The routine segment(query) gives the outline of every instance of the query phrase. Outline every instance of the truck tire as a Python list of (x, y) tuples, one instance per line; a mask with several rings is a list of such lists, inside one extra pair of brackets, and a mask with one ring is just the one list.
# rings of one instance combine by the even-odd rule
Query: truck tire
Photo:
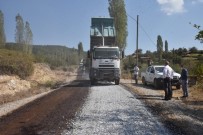
[(93, 85), (95, 84), (95, 80), (91, 79), (90, 81), (92, 86)]
[(119, 85), (120, 80), (118, 79), (115, 80), (115, 85)]
[(147, 85), (146, 81), (144, 77), (142, 77), (142, 83), (145, 85)]

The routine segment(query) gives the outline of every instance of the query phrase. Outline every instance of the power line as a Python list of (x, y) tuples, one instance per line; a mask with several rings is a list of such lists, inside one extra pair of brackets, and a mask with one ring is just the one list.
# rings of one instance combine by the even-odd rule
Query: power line
[[(155, 44), (154, 42), (149, 35), (145, 30), (143, 26), (138, 22), (138, 23), (140, 26), (140, 27), (146, 35), (148, 38), (152, 43), (153, 44), (156, 46), (156, 42)], [(133, 20), (137, 22), (138, 21), (127, 13), (127, 17), (128, 16)]]

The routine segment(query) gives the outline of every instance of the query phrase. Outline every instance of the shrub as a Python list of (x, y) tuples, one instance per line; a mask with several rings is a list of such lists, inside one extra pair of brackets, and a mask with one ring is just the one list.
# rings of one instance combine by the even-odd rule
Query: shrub
[(203, 64), (202, 63), (198, 63), (194, 69), (194, 73), (196, 76), (201, 78), (203, 75)]
[(55, 87), (53, 86), (57, 83), (56, 82), (49, 80), (51, 81), (47, 81), (44, 85), (46, 87)]
[(20, 52), (13, 51), (2, 49), (0, 49), (0, 74), (14, 75), (18, 75), (20, 78), (24, 79), (32, 74), (34, 69), (32, 61), (33, 61), (33, 58), (29, 55), (24, 54)]

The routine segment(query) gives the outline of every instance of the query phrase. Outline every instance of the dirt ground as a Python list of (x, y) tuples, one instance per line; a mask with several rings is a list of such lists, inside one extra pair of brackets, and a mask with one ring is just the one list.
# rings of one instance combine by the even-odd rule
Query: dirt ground
[(121, 80), (122, 84), (127, 87), (130, 91), (134, 93), (136, 97), (140, 99), (154, 115), (158, 116), (161, 122), (162, 121), (165, 125), (165, 126), (174, 131), (175, 131), (175, 134), (180, 134), (189, 135), (194, 134), (199, 135), (203, 133), (203, 90), (194, 86), (189, 88), (190, 93), (188, 98), (181, 98), (182, 94), (182, 89), (178, 89), (178, 91), (174, 86), (173, 91), (173, 96), (172, 100), (167, 101), (163, 100), (164, 96), (164, 91), (162, 90), (156, 90), (151, 86), (145, 86), (140, 82), (136, 85), (133, 80)]

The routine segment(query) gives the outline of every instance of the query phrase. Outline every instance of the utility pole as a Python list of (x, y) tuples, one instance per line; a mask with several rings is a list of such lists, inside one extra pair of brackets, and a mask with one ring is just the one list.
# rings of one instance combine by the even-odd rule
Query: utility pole
[(139, 16), (138, 14), (137, 17), (137, 30), (136, 43), (136, 63), (138, 67), (138, 26), (139, 22), (138, 24)]

